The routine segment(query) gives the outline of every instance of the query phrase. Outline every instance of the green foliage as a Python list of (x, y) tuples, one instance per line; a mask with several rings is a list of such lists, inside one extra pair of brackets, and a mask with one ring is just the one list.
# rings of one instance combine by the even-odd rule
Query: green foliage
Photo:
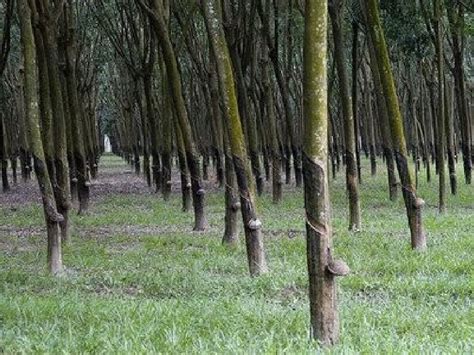
[(465, 34), (468, 36), (474, 36), (474, 13), (470, 13), (465, 16)]
[[(259, 201), (271, 273), (255, 279), (248, 277), (244, 243), (231, 252), (220, 244), (224, 214), (222, 193), (210, 193), (208, 201), (211, 229), (205, 233), (191, 233), (192, 216), (179, 212), (180, 196), (176, 193), (166, 206), (157, 196), (109, 194), (107, 198), (96, 200), (89, 214), (82, 217), (72, 216), (74, 228), (72, 244), (65, 248), (64, 258), (68, 271), (62, 278), (51, 278), (46, 271), (46, 240), (36, 234), (28, 237), (0, 231), (0, 349), (6, 353), (75, 353), (80, 352), (135, 353), (157, 352), (166, 353), (307, 353), (322, 350), (308, 340), (309, 314), (308, 305), (303, 201), (302, 194), (286, 188), (282, 205), (274, 206), (268, 193)], [(474, 210), (472, 205), (473, 187), (460, 184), (459, 195), (448, 200), (449, 212), (441, 216), (436, 213), (436, 184), (428, 184), (420, 176), (420, 192), (427, 202), (425, 223), (428, 234), (428, 251), (423, 253), (412, 252), (409, 245), (409, 235), (402, 199), (392, 204), (387, 197), (385, 172), (374, 178), (364, 173), (361, 194), (364, 230), (356, 235), (346, 232), (346, 203), (343, 173), (331, 185), (336, 253), (350, 264), (353, 273), (338, 282), (342, 326), (340, 343), (327, 353), (472, 353), (473, 310), (472, 302)], [(32, 205), (12, 210), (4, 206), (0, 212), (0, 225), (19, 228), (42, 225), (40, 206)], [(102, 172), (125, 167), (115, 158), (106, 157)], [(365, 160), (363, 172), (369, 171)]]
[(421, 59), (426, 57), (432, 55), (432, 43), (430, 39), (417, 1), (409, 0), (392, 0), (381, 2), (381, 15), (383, 18), (383, 24), (387, 40), (392, 48), (391, 52), (393, 61), (402, 60), (404, 56), (414, 59)]

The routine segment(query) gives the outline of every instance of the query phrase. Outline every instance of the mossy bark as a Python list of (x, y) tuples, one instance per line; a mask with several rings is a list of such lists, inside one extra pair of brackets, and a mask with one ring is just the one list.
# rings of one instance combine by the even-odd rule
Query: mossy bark
[(39, 186), (41, 193), (45, 218), (47, 226), (48, 242), (48, 268), (51, 273), (56, 274), (62, 271), (63, 267), (61, 248), (61, 238), (59, 230), (59, 223), (63, 221), (63, 216), (58, 212), (52, 186), (46, 164), (40, 129), (40, 118), (38, 88), (38, 81), (36, 55), (36, 49), (32, 25), (31, 10), (26, 0), (17, 0), (18, 12), (20, 22), (21, 44), (24, 66), (24, 86), (26, 127), (28, 134), (29, 146), (33, 156), (34, 162), (34, 167)]
[(359, 25), (357, 21), (353, 21), (352, 26), (352, 48), (351, 52), (352, 66), (352, 84), (351, 88), (352, 94), (352, 110), (355, 140), (355, 156), (357, 164), (358, 183), (362, 183), (361, 168), (360, 152), (360, 148), (359, 137), (361, 137), (359, 124), (358, 103), (358, 91), (359, 93), (358, 84), (359, 58)]
[(162, 139), (162, 172), (161, 179), (162, 177), (161, 187), (164, 200), (168, 200), (171, 193), (171, 170), (172, 168), (171, 164), (172, 150), (172, 139), (173, 129), (172, 131), (173, 113), (172, 104), (167, 80), (163, 80), (163, 100), (164, 102), (162, 114), (162, 132), (163, 130)]
[(176, 115), (185, 147), (187, 165), (189, 169), (191, 177), (192, 193), (195, 219), (194, 228), (195, 231), (202, 231), (206, 229), (208, 224), (205, 212), (205, 192), (203, 188), (202, 182), (199, 156), (195, 144), (182, 90), (181, 78), (176, 57), (164, 16), (164, 9), (161, 0), (153, 0), (152, 8), (146, 8), (149, 12), (151, 21), (163, 54), (163, 58), (165, 63), (171, 92), (173, 101), (176, 111)]
[(436, 61), (438, 88), (437, 126), (437, 159), (439, 183), (439, 190), (438, 211), (443, 214), (446, 210), (446, 171), (445, 150), (446, 146), (445, 105), (445, 93), (444, 54), (442, 20), (442, 9), (441, 0), (435, 0), (434, 6), (435, 26), (436, 40), (435, 38)]
[(239, 238), (238, 217), (239, 211), (240, 209), (239, 194), (233, 163), (232, 153), (231, 151), (227, 128), (224, 136), (225, 158), (225, 228), (222, 240), (222, 243), (230, 247), (234, 247), (238, 245)]
[(79, 206), (79, 215), (84, 213), (89, 209), (90, 185), (87, 172), (87, 160), (85, 152), (83, 131), (82, 126), (82, 122), (85, 118), (80, 115), (85, 111), (79, 107), (81, 106), (77, 89), (78, 85), (76, 71), (77, 66), (76, 61), (77, 56), (76, 47), (75, 19), (71, 2), (66, 6), (65, 14), (66, 26), (65, 64), (66, 90), (65, 94), (68, 98), (69, 110), (69, 119), (71, 127), (74, 163), (76, 172)]
[[(262, 22), (263, 35), (268, 47), (269, 53), (269, 57), (273, 65), (276, 79), (282, 99), (287, 138), (287, 142), (285, 142), (286, 150), (285, 154), (286, 158), (284, 162), (285, 163), (286, 183), (289, 184), (291, 180), (291, 156), (293, 156), (293, 162), (295, 174), (295, 181), (298, 188), (302, 183), (302, 161), (301, 148), (298, 144), (295, 132), (295, 125), (294, 121), (296, 116), (292, 111), (291, 107), (289, 89), (281, 68), (279, 57), (278, 42), (277, 38), (272, 38), (272, 32), (270, 20), (271, 3), (267, 1), (267, 7), (264, 8), (261, 1), (256, 1), (258, 12)], [(275, 2), (274, 10), (278, 10), (277, 2)], [(278, 28), (276, 28), (274, 33), (277, 34)], [(275, 21), (275, 27), (279, 23)]]
[(361, 0), (360, 2), (366, 16), (367, 26), (374, 49), (375, 57), (380, 75), (383, 92), (386, 102), (392, 140), (398, 170), (411, 234), (411, 244), (413, 249), (422, 250), (426, 249), (426, 237), (423, 229), (422, 218), (422, 212), (423, 200), (417, 197), (414, 176), (408, 163), (408, 157), (405, 139), (403, 123), (390, 61), (384, 33), (380, 19), (377, 0)]
[(216, 169), (217, 181), (221, 188), (224, 184), (224, 179), (227, 180), (227, 167), (225, 162), (224, 153), (224, 133), (222, 119), (219, 107), (219, 99), (218, 86), (217, 75), (215, 71), (211, 71), (209, 79), (210, 84), (209, 95), (210, 93), (212, 115), (211, 115), (214, 134), (215, 146), (216, 165)]
[(304, 54), (303, 99), (304, 127), (303, 160), (304, 193), (306, 216), (307, 260), (309, 279), (309, 292), (311, 323), (311, 336), (325, 345), (331, 345), (337, 342), (339, 335), (339, 324), (336, 297), (335, 277), (328, 269), (331, 259), (332, 234), (327, 165), (328, 157), (328, 100), (327, 69), (327, 19), (328, 3), (324, 0), (307, 0), (305, 8)]
[(345, 142), (346, 148), (345, 152), (346, 172), (346, 187), (348, 192), (349, 204), (349, 230), (354, 231), (360, 230), (361, 226), (359, 192), (357, 166), (356, 155), (356, 147), (353, 110), (350, 91), (344, 52), (344, 42), (342, 30), (342, 22), (343, 16), (342, 11), (344, 4), (342, 0), (331, 0), (329, 3), (329, 12), (332, 24), (334, 44), (334, 53), (339, 81), (340, 97), (342, 104)]
[(64, 217), (60, 224), (61, 234), (63, 241), (69, 240), (69, 226), (68, 215), (70, 207), (70, 197), (69, 174), (67, 155), (66, 127), (64, 118), (63, 95), (61, 87), (59, 67), (58, 50), (56, 34), (56, 21), (53, 17), (53, 9), (49, 0), (41, 0), (42, 5), (39, 13), (38, 11), (40, 28), (43, 36), (44, 49), (46, 56), (50, 87), (51, 103), (53, 115), (53, 134), (55, 147), (54, 148), (55, 182), (54, 189), (58, 212)]
[(472, 178), (472, 169), (470, 135), (469, 118), (467, 104), (465, 81), (464, 68), (464, 6), (461, 2), (456, 1), (447, 6), (447, 11), (450, 28), (454, 62), (454, 77), (456, 92), (456, 98), (457, 106), (460, 122), (461, 140), (461, 144), (463, 159), (464, 174), (466, 184), (471, 184)]
[(452, 88), (445, 80), (444, 89), (445, 111), (445, 122), (446, 142), (447, 148), (448, 166), (450, 186), (450, 190), (452, 195), (456, 195), (457, 191), (456, 161), (456, 157), (454, 137), (454, 120), (453, 95)]
[(271, 85), (268, 63), (265, 64), (263, 82), (266, 107), (266, 120), (268, 127), (266, 128), (269, 132), (270, 150), (272, 158), (272, 189), (273, 203), (277, 204), (281, 202), (282, 196), (282, 178), (281, 173), (282, 161), (278, 138), (274, 100), (273, 95), (273, 91)]
[(236, 46), (233, 46), (230, 51), (233, 66), (235, 75), (235, 80), (237, 85), (238, 107), (241, 119), (247, 126), (246, 136), (248, 141), (249, 155), (252, 171), (256, 181), (257, 194), (260, 196), (263, 192), (264, 186), (264, 180), (261, 167), (258, 144), (258, 132), (256, 119), (255, 115), (251, 114), (248, 101), (249, 96), (247, 90), (244, 80), (244, 75), (242, 71), (241, 62)]
[(254, 198), (254, 192), (252, 175), (248, 159), (238, 106), (232, 64), (222, 25), (220, 3), (213, 0), (204, 0), (204, 11), (209, 38), (217, 66), (219, 84), (229, 136), (229, 141), (233, 158), (235, 171), (240, 194), (241, 209), (245, 233), (247, 252), (250, 273), (253, 277), (268, 271), (266, 261), (261, 230), (261, 223), (258, 218)]
[(34, 29), (34, 37), (36, 48), (36, 55), (38, 72), (39, 86), (40, 121), (41, 127), (41, 133), (46, 165), (53, 187), (55, 184), (54, 148), (53, 125), (53, 116), (50, 91), (50, 85), (47, 60), (43, 42), (43, 36), (37, 25)]
[(396, 201), (398, 194), (398, 186), (395, 169), (395, 163), (394, 159), (392, 138), (390, 130), (390, 125), (388, 117), (387, 104), (384, 97), (382, 85), (380, 78), (380, 74), (375, 53), (374, 46), (370, 40), (368, 44), (369, 49), (370, 63), (370, 67), (372, 71), (372, 75), (374, 82), (375, 97), (377, 101), (377, 109), (379, 120), (379, 125), (382, 135), (382, 146), (387, 166), (388, 190), (390, 201)]

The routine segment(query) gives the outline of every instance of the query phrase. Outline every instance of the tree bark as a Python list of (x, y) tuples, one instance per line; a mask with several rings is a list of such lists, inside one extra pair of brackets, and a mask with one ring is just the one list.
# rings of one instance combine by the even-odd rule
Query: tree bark
[(58, 211), (64, 218), (60, 223), (61, 235), (63, 241), (67, 241), (69, 237), (69, 224), (68, 215), (70, 207), (70, 199), (69, 170), (67, 158), (67, 151), (66, 128), (64, 116), (63, 97), (60, 80), (58, 50), (56, 35), (56, 21), (53, 17), (53, 9), (49, 0), (42, 0), (42, 8), (39, 13), (40, 25), (40, 29), (43, 35), (43, 43), (46, 56), (50, 86), (51, 101), (53, 116), (53, 133), (55, 146), (54, 153), (55, 176), (56, 182), (54, 186), (55, 195)]
[(173, 101), (175, 106), (177, 119), (185, 147), (187, 163), (191, 176), (192, 193), (195, 219), (194, 228), (195, 231), (202, 231), (206, 229), (208, 224), (205, 212), (205, 193), (202, 184), (199, 156), (194, 141), (191, 127), (183, 95), (180, 73), (178, 69), (178, 64), (167, 26), (163, 16), (164, 12), (163, 5), (160, 0), (152, 0), (152, 7), (147, 7), (142, 1), (138, 0), (140, 5), (145, 8), (150, 17), (155, 32), (162, 50)]
[[(307, 0), (305, 10), (304, 55), (303, 101), (304, 119), (303, 162), (304, 193), (306, 216), (307, 260), (309, 279), (309, 292), (311, 323), (311, 336), (325, 345), (331, 345), (337, 342), (339, 337), (339, 323), (337, 307), (335, 277), (340, 274), (346, 274), (348, 270), (346, 264), (342, 273), (332, 267), (335, 263), (331, 256), (331, 245), (332, 237), (327, 165), (328, 155), (328, 145), (327, 56), (327, 18), (328, 4), (326, 0)], [(343, 265), (343, 261), (335, 264)]]
[(212, 0), (204, 0), (204, 12), (207, 29), (217, 67), (220, 91), (224, 106), (224, 116), (227, 122), (231, 150), (233, 157), (235, 171), (240, 194), (241, 208), (246, 240), (247, 252), (250, 274), (256, 276), (268, 271), (266, 261), (261, 230), (261, 223), (257, 216), (257, 212), (255, 207), (252, 174), (249, 165), (239, 112), (231, 59), (222, 25), (222, 15), (219, 2)]
[(87, 160), (85, 152), (83, 131), (82, 128), (82, 121), (85, 119), (80, 115), (85, 111), (80, 108), (80, 102), (77, 88), (78, 86), (76, 74), (77, 69), (76, 60), (76, 46), (75, 21), (73, 5), (70, 0), (65, 10), (66, 28), (66, 71), (65, 69), (67, 92), (64, 94), (68, 96), (69, 110), (69, 116), (71, 127), (74, 162), (76, 172), (79, 204), (79, 215), (84, 213), (89, 209), (90, 187), (87, 170)]
[(417, 196), (415, 183), (411, 169), (408, 163), (408, 158), (403, 125), (397, 94), (387, 47), (384, 32), (381, 24), (377, 0), (360, 0), (361, 6), (364, 10), (367, 22), (367, 25), (374, 48), (375, 57), (380, 75), (383, 92), (386, 102), (394, 151), (403, 193), (411, 235), (411, 244), (413, 249), (422, 250), (426, 249), (426, 237), (423, 230), (422, 217), (422, 208), (424, 201)]
[(445, 121), (445, 88), (444, 60), (443, 35), (441, 13), (442, 9), (441, 0), (435, 0), (434, 6), (435, 26), (436, 40), (435, 38), (436, 61), (438, 88), (438, 100), (437, 123), (438, 132), (437, 139), (438, 146), (437, 153), (438, 172), (439, 182), (439, 196), (438, 209), (440, 213), (444, 213), (446, 210), (446, 189), (445, 182), (446, 178), (445, 157), (446, 138)]
[(471, 156), (470, 133), (469, 121), (464, 74), (464, 43), (463, 39), (464, 23), (464, 6), (460, 1), (450, 3), (456, 4), (454, 9), (452, 5), (447, 7), (447, 10), (451, 34), (454, 63), (454, 77), (456, 92), (457, 107), (460, 120), (461, 132), (461, 142), (463, 159), (463, 163), (465, 179), (466, 184), (471, 184), (472, 178), (472, 165)]
[(344, 127), (344, 131), (346, 148), (345, 152), (346, 170), (346, 187), (348, 192), (349, 202), (349, 230), (354, 231), (359, 231), (361, 227), (360, 207), (358, 181), (356, 154), (356, 144), (355, 137), (353, 109), (349, 87), (349, 81), (344, 57), (344, 41), (342, 31), (342, 20), (343, 16), (342, 11), (344, 4), (342, 0), (331, 0), (329, 3), (329, 12), (332, 24), (334, 44), (334, 52), (338, 75), (341, 97)]
[(46, 166), (45, 159), (40, 130), (40, 119), (38, 89), (38, 82), (36, 56), (36, 49), (33, 32), (32, 23), (31, 10), (26, 0), (17, 0), (18, 12), (20, 22), (21, 40), (21, 46), (23, 55), (24, 67), (24, 85), (26, 117), (26, 125), (28, 133), (30, 146), (34, 161), (34, 167), (42, 197), (44, 214), (47, 226), (48, 242), (48, 269), (52, 274), (56, 274), (62, 271), (63, 267), (61, 249), (61, 238), (59, 230), (59, 223), (63, 222), (63, 217), (57, 210), (53, 189)]

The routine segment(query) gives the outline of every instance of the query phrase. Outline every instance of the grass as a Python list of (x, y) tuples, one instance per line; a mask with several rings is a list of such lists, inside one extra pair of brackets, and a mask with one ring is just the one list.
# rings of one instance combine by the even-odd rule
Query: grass
[[(343, 173), (331, 183), (335, 253), (347, 261), (353, 271), (350, 276), (338, 280), (341, 327), (341, 341), (331, 349), (322, 349), (308, 338), (309, 325), (302, 193), (286, 187), (283, 204), (274, 206), (268, 194), (259, 200), (259, 210), (263, 221), (270, 273), (255, 279), (248, 277), (244, 245), (231, 252), (219, 244), (223, 227), (223, 197), (221, 193), (208, 194), (209, 233), (191, 233), (192, 215), (180, 212), (180, 197), (177, 193), (168, 204), (153, 195), (110, 195), (94, 203), (88, 216), (73, 216), (73, 242), (64, 248), (64, 261), (69, 271), (61, 278), (49, 277), (45, 270), (46, 247), (44, 236), (19, 237), (14, 233), (0, 235), (0, 351), (11, 353), (75, 353), (79, 352), (128, 353), (160, 352), (165, 353), (310, 353), (473, 353), (474, 315), (473, 305), (474, 274), (474, 187), (464, 185), (460, 176), (458, 196), (448, 196), (448, 213), (441, 215), (436, 212), (437, 182), (426, 183), (421, 175), (419, 192), (428, 203), (423, 215), (428, 237), (428, 252), (420, 253), (410, 251), (408, 228), (401, 198), (394, 203), (387, 200), (386, 176), (381, 165), (377, 178), (364, 174), (361, 189), (363, 231), (357, 234), (347, 233), (347, 213)], [(4, 206), (0, 212), (0, 225), (14, 228), (37, 227), (43, 224), (41, 206), (31, 204), (12, 210)], [(116, 157), (103, 157), (102, 171), (126, 168)], [(294, 237), (288, 238), (289, 229)]]

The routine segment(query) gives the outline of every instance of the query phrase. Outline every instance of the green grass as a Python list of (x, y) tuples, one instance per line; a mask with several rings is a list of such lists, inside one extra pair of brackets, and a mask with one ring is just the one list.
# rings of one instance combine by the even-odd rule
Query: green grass
[[(175, 195), (167, 205), (155, 195), (111, 195), (93, 204), (90, 215), (81, 217), (73, 216), (73, 242), (64, 249), (64, 261), (69, 271), (62, 278), (51, 278), (45, 271), (46, 248), (44, 236), (19, 237), (15, 235), (0, 235), (0, 352), (75, 353), (79, 352), (132, 353), (158, 352), (169, 353), (306, 353), (318, 351), (340, 353), (472, 353), (474, 328), (473, 292), (474, 286), (474, 187), (464, 185), (460, 168), (458, 196), (448, 198), (448, 212), (441, 216), (436, 212), (437, 182), (426, 183), (422, 173), (419, 191), (428, 204), (424, 212), (424, 221), (428, 235), (428, 250), (424, 253), (410, 251), (408, 229), (402, 200), (392, 203), (387, 198), (385, 173), (380, 165), (380, 174), (374, 178), (364, 174), (361, 188), (363, 231), (357, 234), (347, 233), (347, 211), (343, 173), (331, 185), (336, 254), (348, 262), (353, 272), (338, 282), (341, 326), (340, 343), (330, 350), (323, 350), (308, 338), (309, 323), (302, 192), (286, 189), (283, 204), (274, 207), (268, 194), (258, 201), (264, 228), (270, 273), (254, 280), (248, 276), (244, 245), (231, 252), (219, 244), (223, 227), (223, 197), (221, 193), (208, 194), (209, 233), (191, 233), (192, 215), (180, 212), (180, 195)], [(0, 225), (18, 228), (42, 226), (41, 206), (27, 205), (14, 210), (1, 208)], [(102, 171), (125, 168), (117, 158), (107, 156), (102, 160)], [(133, 226), (144, 233), (129, 234), (125, 226)], [(294, 230), (295, 238), (288, 238), (288, 230)], [(99, 226), (102, 232), (94, 235)]]

